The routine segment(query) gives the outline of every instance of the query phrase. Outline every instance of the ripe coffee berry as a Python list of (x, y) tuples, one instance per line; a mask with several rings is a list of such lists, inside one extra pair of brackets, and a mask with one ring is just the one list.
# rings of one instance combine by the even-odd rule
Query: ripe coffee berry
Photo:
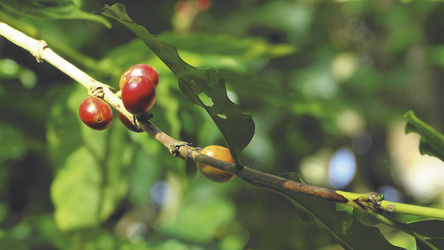
[(89, 127), (96, 130), (103, 130), (107, 128), (111, 123), (113, 118), (113, 114), (111, 109), (109, 105), (104, 101), (100, 98), (94, 96), (90, 96), (82, 101), (79, 108), (79, 115), (81, 120)]
[(121, 97), (124, 106), (131, 114), (136, 115), (141, 115), (147, 113), (154, 105), (156, 96), (154, 84), (150, 80), (146, 78), (140, 77), (133, 77), (124, 85), (122, 90)]
[(143, 130), (134, 126), (132, 123), (127, 117), (120, 113), (118, 113), (118, 116), (120, 120), (122, 123), (123, 124), (130, 130), (134, 132), (143, 132)]
[[(199, 172), (205, 177), (212, 181), (221, 183), (231, 181), (235, 176), (232, 174), (216, 168), (201, 163), (197, 163), (197, 167)], [(229, 151), (229, 149), (224, 147), (215, 145), (211, 145), (204, 148), (201, 153), (216, 159), (232, 163), (234, 162)]]
[(119, 86), (121, 90), (123, 90), (123, 86), (131, 79), (134, 77), (140, 77), (149, 79), (154, 85), (154, 87), (157, 87), (159, 79), (158, 77), (158, 73), (150, 66), (145, 64), (138, 64), (133, 66), (124, 72), (121, 77), (119, 81)]
[(196, 0), (194, 1), (196, 6), (199, 11), (203, 11), (207, 10), (210, 6), (211, 4), (211, 0)]

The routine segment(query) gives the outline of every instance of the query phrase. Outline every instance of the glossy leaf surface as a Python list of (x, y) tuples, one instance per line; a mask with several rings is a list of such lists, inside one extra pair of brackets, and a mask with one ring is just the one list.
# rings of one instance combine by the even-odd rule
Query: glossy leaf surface
[[(55, 207), (55, 221), (59, 228), (66, 231), (96, 226), (109, 216), (126, 193), (128, 189), (128, 177), (126, 173), (131, 155), (128, 151), (130, 146), (124, 143), (127, 128), (118, 123), (110, 126), (106, 131), (96, 131), (83, 124), (77, 114), (75, 114), (77, 107), (86, 94), (80, 85), (75, 85), (62, 94), (55, 102), (47, 126), (48, 130), (47, 138), (51, 155), (50, 160), (56, 168), (56, 174), (51, 186), (51, 197)], [(69, 148), (61, 153), (59, 148)]]
[(435, 156), (444, 161), (444, 135), (439, 132), (429, 125), (417, 117), (413, 111), (409, 111), (403, 116), (407, 121), (405, 130), (407, 134), (411, 132), (417, 133), (421, 136), (419, 148), (421, 154), (425, 154)]
[(83, 19), (95, 21), (99, 22), (109, 28), (111, 27), (111, 24), (104, 18), (94, 14), (83, 11), (71, 0), (27, 0), (23, 1), (7, 0), (0, 1), (0, 5), (10, 8), (22, 14), (34, 17), (56, 19)]

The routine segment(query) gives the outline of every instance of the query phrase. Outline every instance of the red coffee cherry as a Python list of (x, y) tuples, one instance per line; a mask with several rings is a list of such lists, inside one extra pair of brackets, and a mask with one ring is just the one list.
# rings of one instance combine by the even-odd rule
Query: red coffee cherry
[(124, 125), (130, 130), (134, 132), (139, 132), (137, 133), (143, 132), (143, 130), (134, 126), (130, 120), (125, 116), (119, 112), (118, 115), (119, 118), (123, 125)]
[(154, 84), (150, 80), (146, 78), (140, 77), (133, 77), (125, 84), (122, 90), (121, 97), (124, 106), (131, 114), (136, 115), (141, 115), (147, 113), (154, 105), (156, 96)]
[(211, 0), (196, 0), (194, 1), (196, 6), (199, 11), (203, 11), (207, 10), (210, 6), (211, 4)]
[(134, 77), (139, 77), (148, 78), (154, 85), (154, 87), (157, 87), (159, 79), (158, 77), (158, 73), (150, 66), (145, 64), (138, 64), (133, 66), (124, 72), (121, 77), (119, 81), (119, 86), (122, 91), (123, 87), (128, 81)]
[[(230, 173), (221, 170), (201, 163), (197, 163), (197, 168), (202, 175), (212, 181), (221, 183), (231, 181), (234, 177), (234, 175)], [(204, 148), (201, 153), (216, 159), (232, 163), (234, 162), (232, 158), (228, 148), (216, 145), (212, 145)]]
[(96, 130), (103, 130), (107, 128), (111, 123), (113, 118), (113, 114), (111, 109), (109, 105), (104, 101), (100, 98), (94, 96), (90, 96), (82, 101), (79, 108), (79, 115), (81, 120), (89, 127)]

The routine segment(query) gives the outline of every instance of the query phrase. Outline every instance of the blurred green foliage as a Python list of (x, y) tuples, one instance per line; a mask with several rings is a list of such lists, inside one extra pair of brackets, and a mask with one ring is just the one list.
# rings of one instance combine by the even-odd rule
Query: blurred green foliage
[[(326, 149), (333, 151), (341, 147), (353, 147), (353, 139), (363, 131), (372, 137), (372, 148), (363, 155), (356, 152), (358, 173), (354, 181), (344, 188), (351, 191), (374, 190), (383, 185), (391, 185), (402, 191), (404, 187), (390, 172), (392, 167), (385, 144), (386, 134), (390, 125), (410, 109), (438, 129), (443, 125), (443, 75), (443, 4), (433, 1), (294, 1), (287, 0), (213, 1), (209, 10), (182, 12), (175, 0), (160, 1), (123, 1), (131, 18), (161, 39), (175, 45), (184, 61), (195, 67), (215, 67), (225, 79), (229, 99), (240, 105), (243, 112), (252, 114), (256, 127), (252, 142), (240, 155), (242, 162), (251, 167), (275, 174), (291, 171), (301, 173), (301, 163)], [(277, 194), (250, 186), (237, 179), (227, 184), (212, 183), (197, 174), (193, 163), (173, 158), (165, 148), (148, 136), (127, 131), (116, 119), (107, 131), (92, 131), (81, 123), (76, 111), (87, 91), (48, 64), (38, 64), (29, 53), (1, 38), (0, 43), (0, 247), (11, 249), (323, 249), (338, 246), (334, 236), (318, 223), (314, 223), (302, 212), (296, 213), (292, 204)], [(179, 90), (177, 78), (149, 49), (120, 23), (94, 16), (95, 22), (81, 16), (59, 20), (28, 16), (11, 9), (13, 1), (0, 2), (0, 20), (35, 38), (47, 41), (50, 47), (93, 77), (117, 88), (120, 74), (136, 63), (148, 63), (158, 71), (160, 80), (152, 122), (171, 136), (201, 146), (225, 143), (219, 131), (206, 113), (187, 99)], [(391, 243), (411, 250), (416, 246), (413, 238), (392, 228), (377, 224)], [(54, 1), (50, 2), (80, 6), (84, 13), (95, 13), (110, 1)], [(376, 225), (370, 218), (359, 215), (364, 224)], [(334, 216), (326, 218), (328, 223), (336, 223)], [(405, 192), (405, 200), (417, 202)], [(439, 205), (439, 200), (433, 200), (430, 205)], [(320, 181), (319, 185), (328, 186), (328, 182)], [(112, 30), (105, 27), (108, 22), (112, 24)], [(50, 15), (53, 10), (42, 10)]]

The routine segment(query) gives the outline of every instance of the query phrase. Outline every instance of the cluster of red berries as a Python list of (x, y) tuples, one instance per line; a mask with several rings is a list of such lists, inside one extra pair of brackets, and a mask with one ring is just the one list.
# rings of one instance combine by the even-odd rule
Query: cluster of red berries
[[(121, 92), (121, 99), (126, 110), (130, 113), (136, 116), (146, 114), (153, 106), (155, 102), (156, 96), (155, 88), (157, 87), (159, 80), (157, 72), (150, 66), (145, 64), (137, 64), (125, 71), (122, 75), (119, 81), (119, 85)], [(79, 108), (79, 115), (82, 121), (89, 127), (96, 130), (104, 130), (110, 125), (113, 118), (113, 114), (109, 105), (100, 98), (93, 96), (84, 99)], [(141, 128), (136, 128), (129, 119), (120, 113), (119, 114), (119, 118), (126, 127), (135, 132), (142, 132)]]
[[(144, 64), (138, 64), (133, 66), (123, 73), (119, 81), (119, 85), (121, 92), (122, 103), (127, 111), (136, 116), (145, 114), (153, 107), (156, 98), (156, 94), (155, 90), (158, 84), (159, 80), (157, 72), (151, 66)], [(90, 96), (82, 101), (79, 108), (79, 115), (82, 121), (89, 127), (96, 130), (104, 130), (110, 125), (113, 118), (113, 112), (109, 105), (102, 99), (94, 96)], [(215, 182), (227, 182), (233, 179), (235, 175), (198, 162), (197, 167), (198, 171), (205, 177)], [(211, 145), (203, 149), (201, 153), (216, 159), (228, 162), (233, 163), (233, 160), (228, 149), (224, 147), (215, 145)], [(133, 132), (142, 132), (143, 130), (134, 126), (132, 122), (125, 116), (119, 113), (119, 118), (124, 125)]]

